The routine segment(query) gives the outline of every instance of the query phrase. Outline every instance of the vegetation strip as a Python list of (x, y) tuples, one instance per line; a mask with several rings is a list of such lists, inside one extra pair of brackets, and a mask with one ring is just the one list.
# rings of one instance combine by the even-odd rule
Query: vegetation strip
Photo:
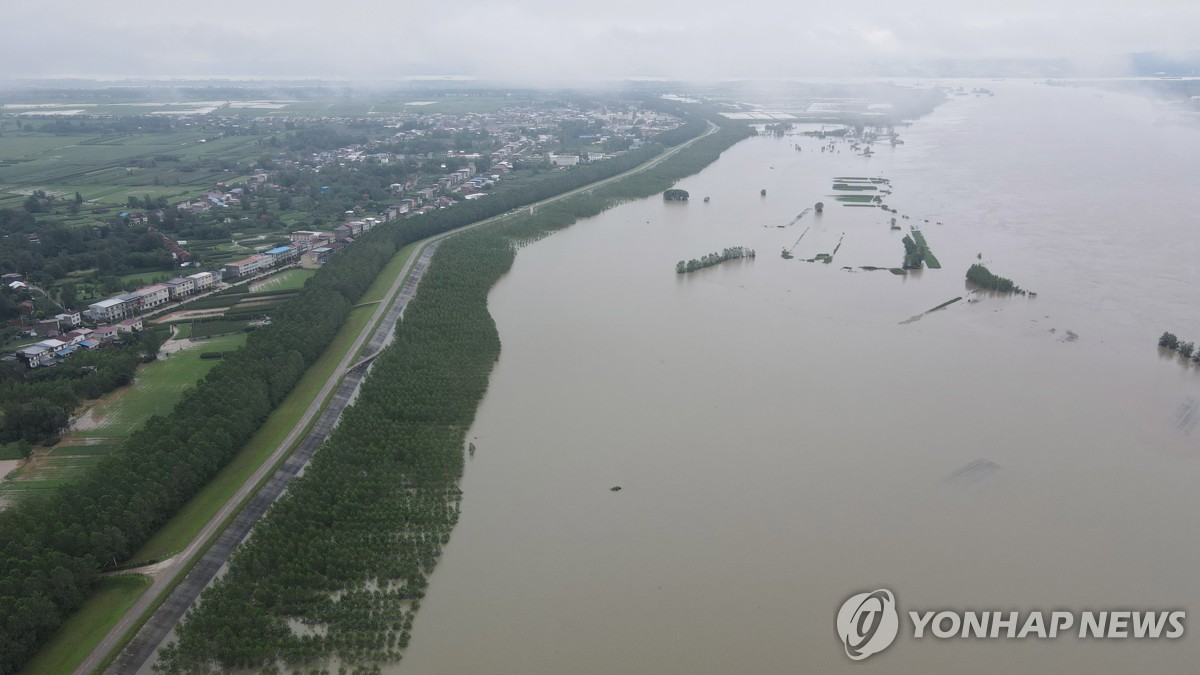
[(281, 660), (291, 668), (337, 658), (345, 665), (375, 664), (400, 658), (429, 575), (457, 517), (465, 437), (501, 346), (486, 304), (488, 289), (511, 265), (517, 247), (624, 201), (654, 195), (715, 160), (719, 153), (751, 132), (732, 126), (701, 140), (658, 166), (497, 225), (456, 236), (441, 246), (417, 296), (409, 306), (392, 345), (381, 353), (357, 400), (307, 468), (257, 526), (252, 537), (231, 557), (228, 573), (211, 587), (178, 628), (179, 643), (161, 654), (160, 666), (168, 672), (273, 667)]
[(1026, 294), (1026, 292), (1009, 279), (995, 275), (984, 265), (976, 263), (971, 265), (966, 274), (966, 279), (970, 282), (985, 289), (1006, 293)]
[(720, 252), (716, 252), (704, 255), (699, 259), (693, 259), (686, 261), (679, 261), (676, 265), (676, 272), (680, 274), (693, 272), (731, 260), (743, 258), (755, 258), (755, 252), (751, 249), (745, 247), (737, 246), (724, 249)]
[(962, 296), (957, 296), (930, 309), (925, 312), (927, 314), (940, 310), (963, 299)]
[(942, 266), (930, 249), (921, 231), (913, 228), (910, 235), (905, 235), (902, 241), (905, 248), (903, 269), (920, 269), (923, 264), (932, 269), (938, 269)]

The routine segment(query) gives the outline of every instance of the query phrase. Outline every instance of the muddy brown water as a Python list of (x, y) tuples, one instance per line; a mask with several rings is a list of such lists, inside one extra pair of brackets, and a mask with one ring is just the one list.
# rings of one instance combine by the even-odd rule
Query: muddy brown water
[[(955, 97), (867, 159), (848, 150), (821, 153), (816, 139), (759, 137), (740, 143), (703, 172), (680, 183), (693, 197), (686, 205), (647, 199), (624, 205), (523, 249), (488, 299), (504, 348), (469, 438), (479, 447), (464, 476), (462, 514), (424, 601), (400, 673), (830, 673), (1186, 672), (1200, 656), (1195, 635), (1169, 641), (905, 639), (860, 665), (846, 659), (833, 625), (837, 608), (851, 593), (888, 587), (905, 609), (1183, 609), (1199, 612), (1200, 437), (1191, 426), (1200, 373), (1153, 346), (1163, 329), (1200, 339), (1194, 183), (1200, 172), (1200, 131), (1150, 99), (1011, 81), (989, 84), (996, 97)], [(843, 265), (898, 266), (904, 249), (882, 210), (844, 207), (829, 196), (834, 176), (889, 177), (900, 225), (920, 224), (944, 268), (903, 276), (840, 270)], [(970, 294), (963, 273), (978, 255), (997, 273), (1039, 293), (1037, 298)], [(674, 262), (735, 245), (751, 246), (759, 255), (681, 277)], [(798, 260), (831, 250), (844, 233), (843, 245), (830, 265)], [(931, 315), (921, 313), (961, 294), (967, 298)], [(826, 211), (790, 221), (819, 200)], [(779, 257), (808, 228), (791, 261)]]

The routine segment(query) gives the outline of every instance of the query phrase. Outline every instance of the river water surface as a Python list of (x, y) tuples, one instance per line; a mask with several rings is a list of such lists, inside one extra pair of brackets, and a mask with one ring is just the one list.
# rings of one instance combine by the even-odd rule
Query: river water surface
[[(1154, 347), (1162, 330), (1200, 339), (1196, 177), (1200, 175), (1200, 130), (1176, 124), (1150, 100), (1093, 90), (991, 82), (995, 97), (956, 97), (901, 132), (904, 144), (859, 157), (843, 143), (822, 154), (819, 140), (800, 136), (750, 138), (680, 186), (693, 196), (686, 205), (647, 199), (623, 205), (523, 249), (489, 298), (504, 347), (470, 437), (479, 449), (464, 473), (462, 514), (420, 610), (401, 673), (830, 673), (1186, 672), (1200, 659), (1200, 635), (1160, 641), (911, 639), (901, 636), (889, 650), (857, 665), (846, 658), (833, 624), (837, 608), (852, 593), (888, 587), (906, 609), (1183, 609), (1200, 612), (1200, 431), (1193, 430), (1200, 372)], [(919, 224), (944, 268), (901, 276), (841, 268), (900, 265), (904, 248), (882, 209), (843, 207), (829, 196), (834, 175), (890, 178), (900, 225)], [(993, 271), (1039, 293), (1036, 298), (968, 293), (963, 272), (980, 255)], [(756, 248), (758, 257), (677, 276), (674, 263), (737, 244)], [(913, 321), (904, 321), (956, 296), (971, 298)], [(801, 260), (832, 249), (845, 236), (831, 265)], [(817, 200), (827, 207), (788, 225)]]

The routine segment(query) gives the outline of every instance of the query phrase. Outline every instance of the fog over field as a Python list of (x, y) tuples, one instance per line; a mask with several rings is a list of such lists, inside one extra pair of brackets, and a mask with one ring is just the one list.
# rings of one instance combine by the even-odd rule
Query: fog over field
[(1130, 54), (1149, 52), (1178, 56), (1193, 48), (1200, 23), (1200, 4), (1182, 1), (1069, 0), (986, 3), (944, 0), (904, 3), (869, 0), (853, 5), (768, 1), (700, 5), (682, 0), (616, 0), (601, 4), (535, 0), (496, 2), (422, 3), (361, 0), (301, 5), (274, 0), (251, 3), (216, 0), (200, 5), (116, 0), (105, 3), (71, 3), (49, 18), (44, 3), (16, 3), (6, 9), (0, 32), (0, 54), (7, 78), (76, 77), (120, 78), (239, 77), (304, 77), (381, 80), (417, 75), (463, 75), (516, 84), (560, 84), (607, 78), (662, 77), (691, 79), (879, 75), (1119, 75), (1131, 72)]

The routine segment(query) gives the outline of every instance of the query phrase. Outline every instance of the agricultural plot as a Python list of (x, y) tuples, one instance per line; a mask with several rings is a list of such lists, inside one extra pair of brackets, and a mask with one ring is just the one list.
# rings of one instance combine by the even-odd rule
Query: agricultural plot
[[(117, 448), (121, 440), (139, 427), (152, 415), (169, 412), (182, 397), (184, 392), (220, 361), (200, 358), (202, 351), (230, 351), (242, 346), (246, 334), (236, 334), (213, 339), (145, 366), (138, 372), (134, 384), (106, 396), (83, 413), (74, 423), (70, 434), (58, 445), (48, 451), (38, 448), (26, 464), (12, 473), (0, 486), (0, 496), (11, 498), (56, 488), (78, 478)], [(240, 321), (238, 331), (246, 324)]]
[[(201, 339), (216, 336), (225, 336), (243, 331), (248, 325), (248, 321), (206, 321), (190, 324), (190, 338), (195, 339)], [(204, 351), (224, 351), (215, 346), (209, 347), (207, 342), (204, 347)]]
[[(199, 359), (200, 349), (194, 348), (179, 352), (146, 366), (139, 372), (133, 385), (115, 393), (95, 404), (76, 421), (73, 435), (88, 438), (124, 438), (153, 415), (168, 413), (182, 397), (184, 391), (207, 373), (218, 362)], [(204, 350), (226, 351), (236, 349), (245, 341), (245, 335), (232, 335), (205, 343)]]
[(854, 206), (865, 207), (882, 206), (882, 195), (890, 193), (890, 180), (882, 178), (856, 177), (843, 177), (834, 177), (832, 188), (835, 192), (841, 192), (842, 194), (829, 195), (845, 206)]
[(223, 161), (235, 161), (253, 155), (255, 137), (242, 135), (208, 141), (203, 130), (155, 133), (96, 135), (9, 131), (0, 136), (0, 184), (0, 206), (15, 206), (36, 188), (60, 198), (70, 198), (77, 192), (87, 201), (121, 207), (131, 195), (184, 199), (210, 188), (216, 182), (237, 179), (214, 165)]
[(30, 460), (9, 475), (5, 481), (0, 484), (0, 495), (7, 499), (12, 499), (56, 488), (80, 477), (115, 449), (116, 445), (107, 443), (70, 445), (65, 443), (48, 451), (36, 450)]
[(316, 274), (316, 270), (302, 269), (289, 269), (271, 276), (263, 280), (255, 282), (249, 287), (252, 294), (273, 291), (298, 290), (302, 288), (307, 280)]

